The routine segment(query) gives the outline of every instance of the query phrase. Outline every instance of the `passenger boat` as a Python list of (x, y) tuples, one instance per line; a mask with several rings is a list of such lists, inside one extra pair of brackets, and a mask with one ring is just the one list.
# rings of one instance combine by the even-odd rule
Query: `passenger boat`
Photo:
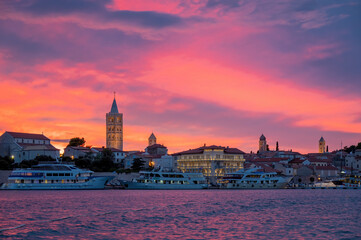
[(11, 174), (8, 178), (8, 183), (4, 183), (1, 187), (1, 189), (9, 189), (38, 190), (45, 189), (43, 190), (78, 189), (104, 189), (106, 183), (115, 177), (111, 176), (102, 176), (98, 177), (92, 176), (93, 171), (80, 169), (72, 165), (62, 164), (40, 164), (27, 169), (19, 169), (13, 170)]
[(351, 175), (346, 175), (345, 177), (341, 179), (337, 179), (332, 181), (338, 188), (355, 189), (361, 189), (361, 175), (357, 174), (349, 174)]
[(167, 171), (160, 170), (156, 171), (140, 171), (140, 177), (136, 178), (131, 181), (125, 182), (124, 185), (126, 189), (167, 189), (171, 190), (186, 189), (203, 189), (208, 187), (205, 177), (200, 173), (187, 173)]
[(275, 172), (263, 172), (256, 168), (252, 168), (254, 169), (242, 170), (232, 173), (226, 174), (223, 178), (220, 183), (220, 188), (235, 189), (279, 189), (286, 188), (292, 177), (283, 176)]

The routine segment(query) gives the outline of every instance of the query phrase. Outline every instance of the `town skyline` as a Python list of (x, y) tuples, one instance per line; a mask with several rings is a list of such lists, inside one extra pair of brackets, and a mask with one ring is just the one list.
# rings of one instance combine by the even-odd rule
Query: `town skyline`
[(107, 1), (103, 2), (65, 1), (54, 5), (37, 0), (29, 3), (19, 2), (0, 3), (0, 8), (5, 9), (0, 17), (0, 30), (3, 34), (0, 40), (0, 135), (6, 131), (36, 133), (43, 133), (51, 139), (55, 147), (64, 148), (72, 137), (84, 137), (88, 145), (105, 146), (105, 115), (110, 111), (115, 91), (119, 111), (124, 117), (124, 150), (143, 150), (147, 145), (147, 140), (152, 131), (157, 135), (158, 142), (168, 147), (170, 153), (201, 147), (205, 144), (237, 147), (244, 152), (257, 151), (259, 137), (264, 134), (271, 150), (276, 148), (277, 141), (281, 150), (291, 150), (305, 153), (318, 151), (318, 142), (321, 137), (325, 139), (330, 151), (352, 145), (360, 143), (361, 127), (360, 69), (361, 39), (358, 29), (361, 5), (358, 1), (296, 2), (281, 2), (277, 4), (231, 1), (173, 1), (169, 2), (151, 1)]

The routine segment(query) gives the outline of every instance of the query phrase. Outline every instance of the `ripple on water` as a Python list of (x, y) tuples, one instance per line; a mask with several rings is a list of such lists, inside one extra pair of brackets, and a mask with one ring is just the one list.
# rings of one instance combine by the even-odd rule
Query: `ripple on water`
[(283, 190), (261, 191), (253, 190), (229, 191), (225, 190), (179, 191), (111, 191), (0, 191), (0, 197), (3, 201), (0, 210), (0, 237), (12, 239), (46, 239), (50, 238), (73, 239), (215, 239), (301, 239), (360, 239), (359, 222), (361, 211), (361, 195), (359, 191), (340, 190)]

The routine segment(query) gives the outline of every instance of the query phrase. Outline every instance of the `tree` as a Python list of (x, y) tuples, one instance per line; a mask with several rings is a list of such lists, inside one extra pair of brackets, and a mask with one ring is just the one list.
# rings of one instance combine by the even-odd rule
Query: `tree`
[(279, 144), (277, 140), (276, 145), (276, 151), (279, 151)]
[(144, 166), (145, 162), (146, 161), (144, 161), (140, 158), (135, 158), (133, 161), (132, 167), (131, 168), (135, 171), (140, 171), (143, 166)]
[(328, 145), (326, 147), (326, 152), (329, 152)]
[(271, 151), (269, 149), (269, 145), (267, 143), (266, 147), (266, 151)]
[(71, 138), (68, 145), (66, 146), (79, 146), (84, 145), (86, 141), (85, 140), (84, 138), (74, 137), (76, 138)]
[(103, 172), (115, 171), (116, 169), (116, 167), (114, 163), (114, 155), (111, 149), (105, 148), (102, 151), (99, 159), (93, 162), (92, 166), (92, 170), (97, 171), (105, 171)]

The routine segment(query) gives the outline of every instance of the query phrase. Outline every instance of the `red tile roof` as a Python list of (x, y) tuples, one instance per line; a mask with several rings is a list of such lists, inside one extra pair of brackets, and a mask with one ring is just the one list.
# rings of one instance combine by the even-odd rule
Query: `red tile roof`
[(163, 145), (159, 144), (154, 144), (152, 145), (147, 147), (147, 149), (164, 148), (167, 148)]
[(205, 146), (198, 148), (194, 149), (190, 149), (185, 151), (172, 154), (173, 155), (178, 155), (195, 154), (201, 154), (205, 151), (203, 150), (222, 150), (225, 152), (223, 153), (234, 154), (244, 154), (244, 152), (236, 148), (223, 147), (221, 146), (212, 145), (210, 146)]
[[(92, 149), (96, 149), (94, 150), (101, 152), (106, 148), (104, 147), (92, 147)], [(126, 151), (122, 151), (118, 149), (114, 148), (108, 148), (113, 152), (124, 152)]]
[(315, 166), (315, 169), (318, 170), (335, 170), (333, 171), (338, 170), (338, 168), (334, 166), (330, 165), (326, 166)]
[(296, 158), (292, 160), (287, 163), (293, 164), (296, 164), (303, 163), (305, 160), (300, 159)]
[(256, 158), (254, 159), (250, 159), (249, 162), (258, 162), (262, 163), (262, 162), (266, 163), (270, 163), (284, 161), (286, 161), (290, 158)]
[(15, 132), (5, 132), (7, 133), (13, 137), (16, 138), (30, 139), (43, 140), (50, 140), (50, 139), (46, 137), (42, 134), (23, 133)]
[(24, 149), (22, 150), (51, 150), (53, 151), (60, 150), (56, 148), (50, 144), (32, 144), (16, 143)]

